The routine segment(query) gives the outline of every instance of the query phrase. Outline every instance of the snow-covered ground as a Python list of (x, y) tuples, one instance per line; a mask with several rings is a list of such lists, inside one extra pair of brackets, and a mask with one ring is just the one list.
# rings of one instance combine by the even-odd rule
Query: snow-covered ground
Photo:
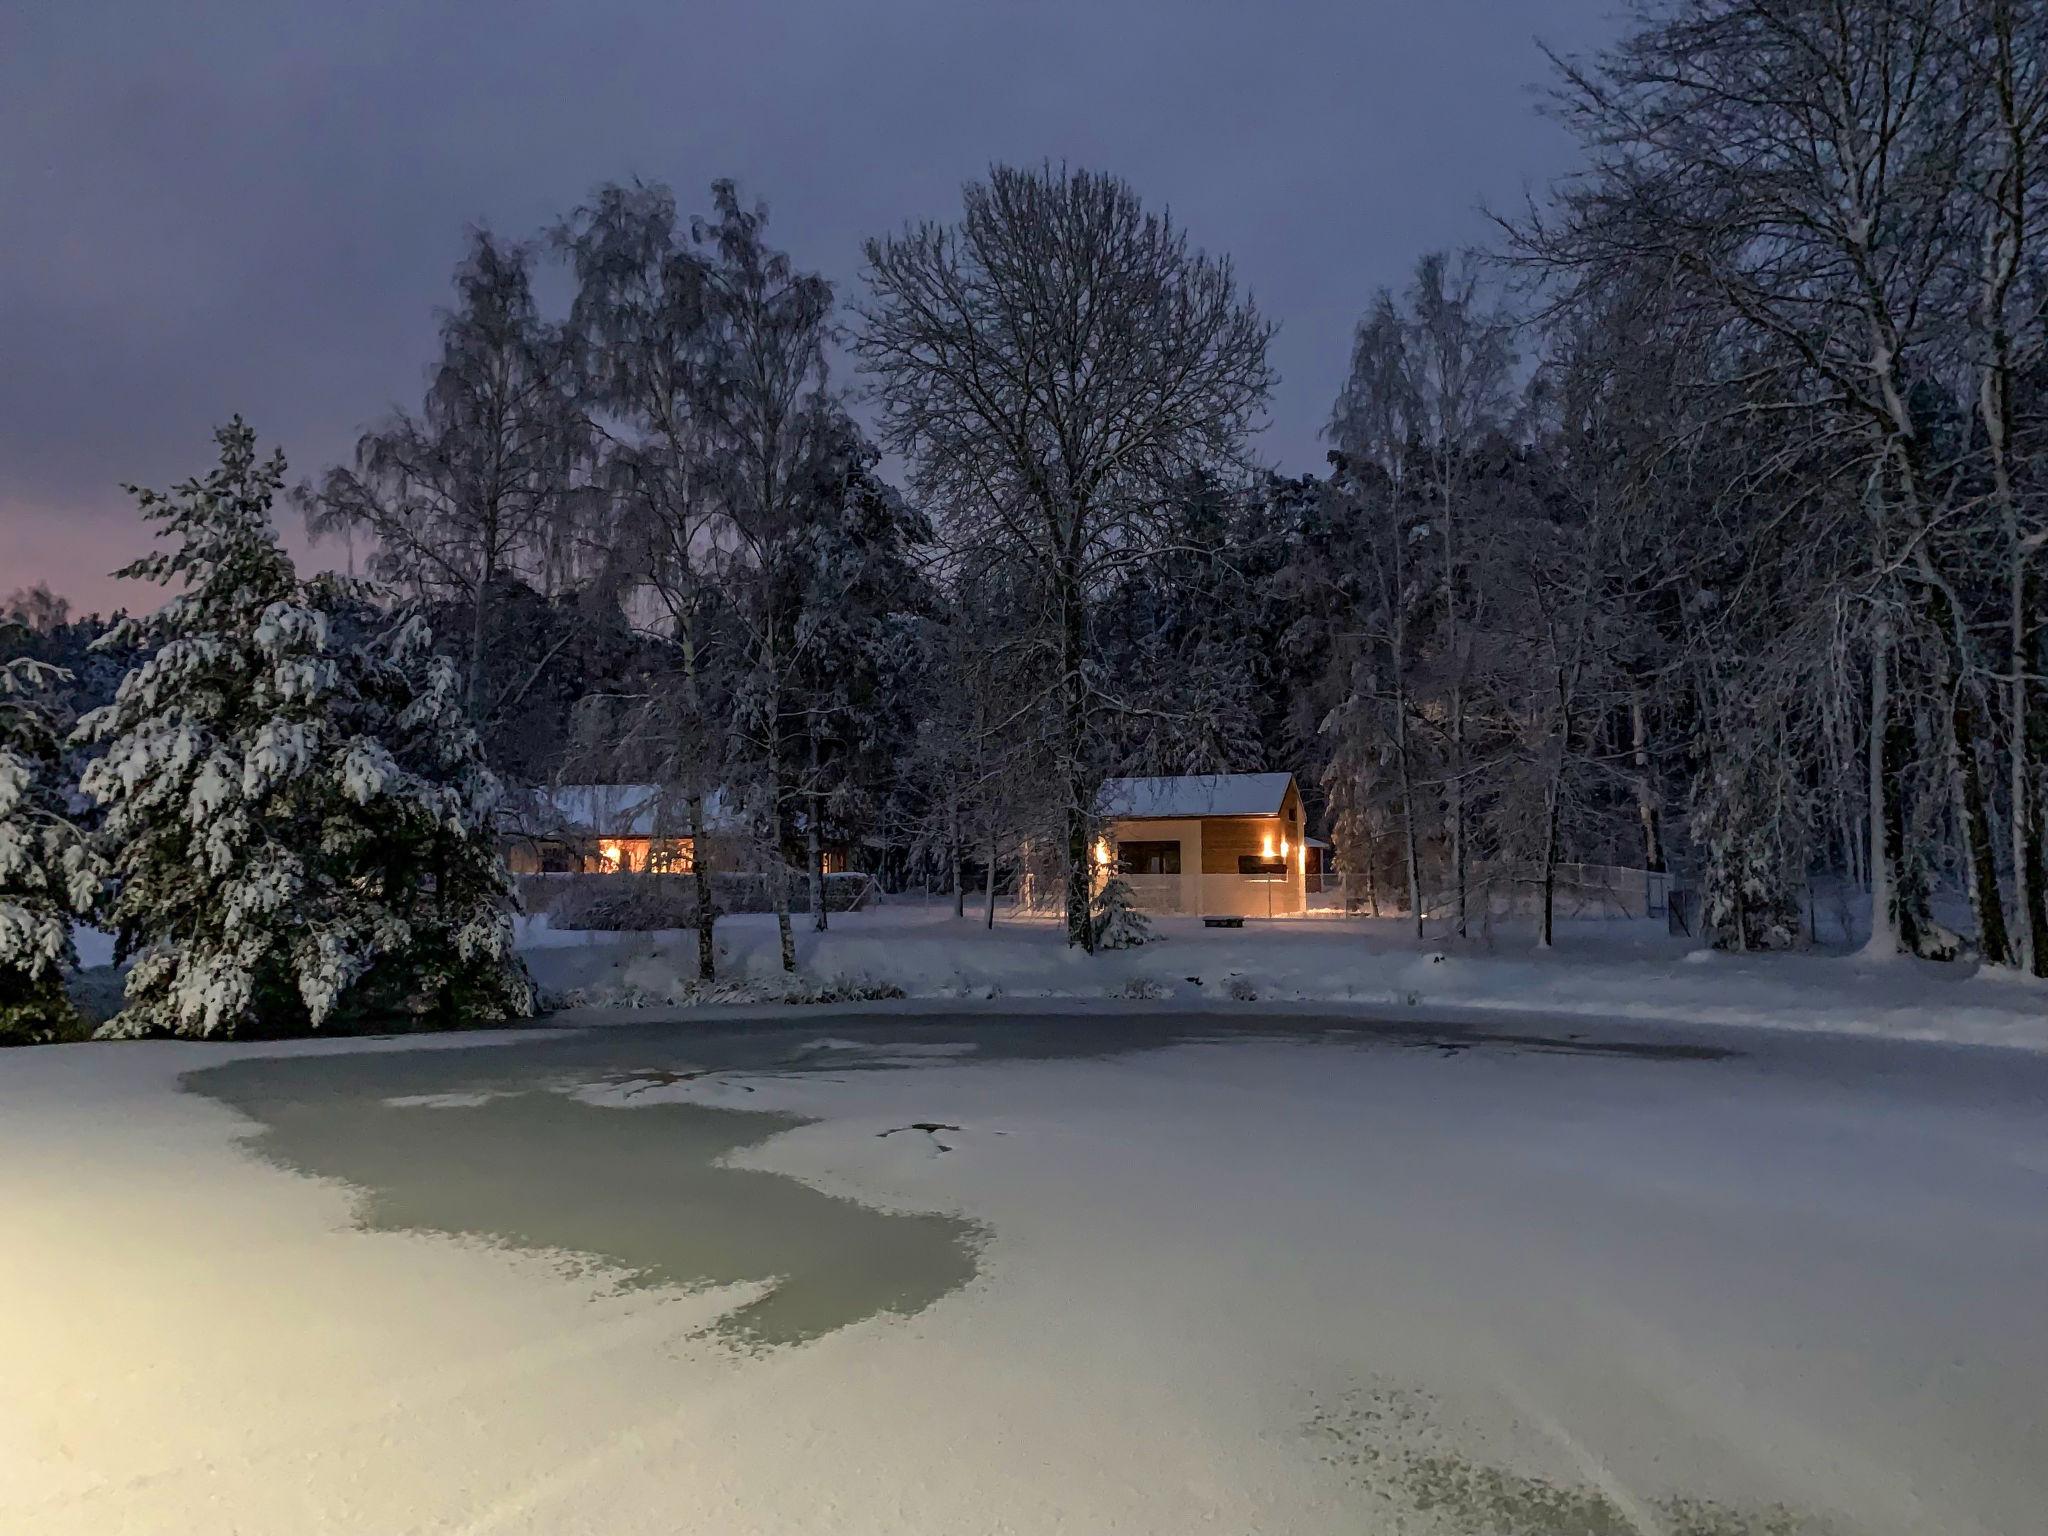
[[(19, 1051), (0, 1060), (0, 1530), (65, 1533), (945, 1533), (1512, 1533), (1516, 1536), (2017, 1535), (2047, 1508), (2048, 1063), (2022, 1053), (1721, 1030), (1438, 1026), (1401, 1009), (1390, 1027), (1286, 1025), (1251, 1007), (1065, 1007), (1068, 1017), (945, 1016), (904, 1004), (769, 1019), (266, 1047), (131, 1043)], [(809, 1296), (801, 1326), (751, 1332), (722, 1325), (781, 1290)]]
[[(810, 981), (886, 984), (916, 999), (1124, 998), (1253, 1002), (1335, 1002), (1377, 1009), (1468, 1009), (1676, 1022), (1697, 1021), (2048, 1049), (2048, 986), (2017, 975), (1904, 959), (1876, 963), (1835, 951), (1741, 956), (1703, 950), (1647, 922), (1589, 921), (1561, 923), (1556, 947), (1539, 953), (1523, 928), (1461, 943), (1433, 937), (1419, 943), (1397, 920), (1304, 919), (1249, 923), (1242, 930), (1206, 929), (1195, 919), (1160, 919), (1155, 944), (1091, 957), (1066, 946), (1056, 925), (1042, 920), (1001, 919), (992, 933), (975, 917), (955, 919), (949, 907), (909, 905), (835, 916), (826, 935), (799, 926), (799, 967)], [(694, 933), (630, 935), (552, 931), (538, 919), (525, 926), (527, 958), (544, 985), (583, 1002), (648, 1006), (681, 1000), (695, 965)], [(747, 914), (720, 921), (721, 975), (772, 983), (780, 964), (772, 916)]]

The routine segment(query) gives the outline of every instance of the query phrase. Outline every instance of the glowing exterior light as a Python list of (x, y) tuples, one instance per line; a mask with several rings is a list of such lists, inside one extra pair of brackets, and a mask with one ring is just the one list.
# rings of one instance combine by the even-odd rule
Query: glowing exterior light
[(1096, 863), (1105, 867), (1110, 863), (1111, 857), (1110, 848), (1105, 838), (1098, 838), (1095, 848)]

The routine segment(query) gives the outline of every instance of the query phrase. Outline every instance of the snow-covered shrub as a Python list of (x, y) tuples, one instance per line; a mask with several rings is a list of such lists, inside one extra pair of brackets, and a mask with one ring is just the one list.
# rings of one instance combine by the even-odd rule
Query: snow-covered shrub
[(1144, 944), (1152, 938), (1149, 921), (1136, 906), (1131, 888), (1118, 874), (1111, 874), (1096, 894), (1093, 916), (1096, 951), (1130, 948)]
[(820, 1004), (903, 999), (907, 993), (894, 983), (859, 977), (838, 976), (820, 979), (779, 972), (767, 976), (705, 981), (677, 976), (665, 984), (634, 982), (573, 989), (560, 999), (563, 1005), (635, 1009), (771, 1003), (792, 1004)]
[(549, 910), (549, 926), (560, 931), (576, 930), (646, 932), (695, 927), (696, 901), (694, 882), (687, 876), (660, 874), (592, 874), (563, 878), (564, 889), (556, 896)]
[(84, 1027), (65, 990), (66, 973), (77, 965), (71, 935), (71, 918), (87, 912), (98, 890), (100, 867), (84, 835), (71, 819), (60, 787), (62, 760), (55, 720), (47, 701), (50, 688), (66, 676), (60, 670), (24, 658), (0, 662), (0, 1044), (49, 1041), (79, 1035)]
[(1806, 806), (1804, 793), (1789, 779), (1786, 760), (1772, 753), (1727, 750), (1715, 754), (1696, 783), (1690, 808), (1691, 832), (1703, 858), (1700, 872), (1704, 936), (1714, 948), (1744, 950), (1786, 949), (1799, 944), (1803, 932), (1798, 892), (1802, 881)]
[(99, 644), (141, 644), (148, 657), (122, 680), (114, 701), (81, 721), (77, 739), (104, 747), (82, 784), (106, 811), (102, 831), (118, 890), (109, 910), (121, 952), (135, 955), (123, 1009), (101, 1032), (203, 1035), (312, 1029), (346, 1016), (404, 1014), (450, 1024), (531, 1012), (531, 989), (512, 951), (513, 888), (492, 840), (496, 794), (446, 661), (433, 655), (423, 623), (380, 618), (362, 589), (330, 576), (302, 583), (276, 540), (268, 509), (285, 473), (281, 456), (258, 463), (253, 433), (238, 420), (220, 432), (220, 468), (168, 495), (136, 490), (142, 513), (173, 546), (139, 560), (122, 574), (185, 587), (152, 616), (122, 621)]

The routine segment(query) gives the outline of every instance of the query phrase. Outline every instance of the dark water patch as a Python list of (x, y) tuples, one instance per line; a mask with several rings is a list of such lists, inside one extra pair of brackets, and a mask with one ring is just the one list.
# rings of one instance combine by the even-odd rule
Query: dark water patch
[[(978, 1231), (972, 1224), (943, 1216), (894, 1214), (825, 1194), (780, 1174), (719, 1166), (719, 1159), (805, 1122), (796, 1116), (671, 1103), (610, 1107), (584, 1103), (560, 1090), (580, 1081), (630, 1082), (637, 1068), (590, 1074), (590, 1052), (551, 1043), (510, 1047), (249, 1059), (188, 1075), (188, 1086), (239, 1109), (262, 1127), (247, 1143), (256, 1154), (294, 1171), (343, 1182), (360, 1192), (356, 1216), (364, 1231), (434, 1232), (529, 1250), (586, 1254), (613, 1270), (621, 1286), (707, 1286), (766, 1281), (773, 1289), (722, 1319), (717, 1331), (748, 1344), (798, 1343), (880, 1313), (912, 1315), (973, 1278)], [(390, 1103), (389, 1099), (447, 1097), (455, 1102), (422, 1106)]]
[(1479, 1048), (1533, 1051), (1551, 1054), (1658, 1061), (1707, 1062), (1725, 1060), (1737, 1054), (1731, 1048), (1680, 1042), (1593, 1039), (1581, 1034), (1545, 1035), (1486, 1030), (1447, 1031), (1427, 1028), (1419, 1032), (1404, 1031), (1396, 1038), (1399, 1044), (1413, 1048), (1430, 1048), (1448, 1056)]

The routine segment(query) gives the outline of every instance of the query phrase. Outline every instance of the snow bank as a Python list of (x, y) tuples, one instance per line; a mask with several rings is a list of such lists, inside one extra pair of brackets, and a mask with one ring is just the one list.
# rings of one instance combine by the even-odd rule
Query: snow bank
[[(1835, 953), (1732, 955), (1695, 948), (1648, 922), (1592, 921), (1562, 925), (1554, 948), (1539, 952), (1519, 933), (1457, 945), (1437, 937), (1418, 943), (1394, 920), (1250, 921), (1242, 930), (1208, 929), (1192, 918), (1156, 920), (1157, 943), (1092, 957), (1067, 946), (1051, 922), (1004, 918), (990, 931), (977, 918), (954, 919), (946, 909), (899, 906), (835, 916), (825, 935), (799, 928), (800, 989), (783, 995), (772, 916), (729, 917), (718, 925), (720, 977), (738, 986), (707, 1000), (803, 1000), (805, 987), (826, 998), (897, 994), (922, 999), (1110, 999), (1153, 1002), (1330, 1003), (1377, 1009), (1439, 1007), (1666, 1022), (1697, 1022), (2048, 1049), (2048, 987), (2025, 977), (1907, 960), (1877, 968)], [(541, 983), (574, 1003), (646, 1007), (691, 1001), (684, 983), (695, 967), (694, 933), (560, 934), (536, 920), (527, 925), (527, 958)]]

